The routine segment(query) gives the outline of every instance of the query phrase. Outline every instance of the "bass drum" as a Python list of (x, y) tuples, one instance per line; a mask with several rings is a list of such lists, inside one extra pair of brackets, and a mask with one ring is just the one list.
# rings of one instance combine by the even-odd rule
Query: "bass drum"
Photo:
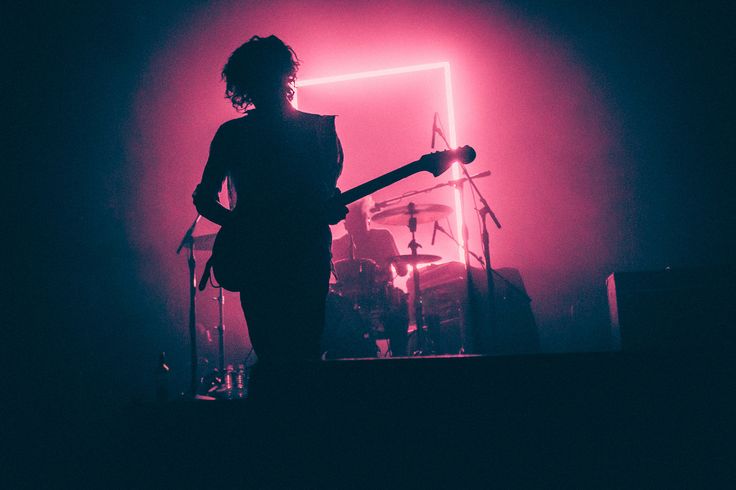
[(378, 348), (371, 334), (370, 325), (364, 322), (359, 313), (353, 306), (353, 301), (332, 291), (328, 295), (326, 301), (326, 318), (322, 341), (322, 359), (367, 358), (375, 358), (378, 354)]

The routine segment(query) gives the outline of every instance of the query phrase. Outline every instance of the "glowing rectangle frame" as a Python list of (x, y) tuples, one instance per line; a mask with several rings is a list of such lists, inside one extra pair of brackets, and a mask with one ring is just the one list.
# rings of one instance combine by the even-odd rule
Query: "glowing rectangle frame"
[[(452, 83), (450, 65), (448, 61), (434, 63), (413, 65), (401, 67), (360, 72), (334, 76), (316, 78), (296, 81), (294, 97), (292, 103), (294, 107), (298, 107), (297, 93), (299, 88), (340, 82), (402, 74), (439, 69), (444, 70), (445, 93), (446, 97), (449, 137), (449, 142), (452, 149), (457, 147), (457, 141), (454, 102), (452, 94)], [(464, 241), (462, 232), (463, 226), (463, 209), (460, 189), (454, 188), (454, 197), (456, 213), (457, 235), (460, 245), (458, 250), (460, 261), (464, 261)], [(461, 175), (460, 163), (455, 162), (452, 167), (453, 179), (459, 179)]]

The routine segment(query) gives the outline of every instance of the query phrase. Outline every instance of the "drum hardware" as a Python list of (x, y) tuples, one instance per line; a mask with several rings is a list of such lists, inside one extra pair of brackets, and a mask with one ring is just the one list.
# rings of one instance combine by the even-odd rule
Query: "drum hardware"
[(186, 232), (181, 242), (176, 251), (177, 256), (183, 248), (189, 249), (188, 258), (189, 280), (189, 321), (190, 343), (190, 389), (188, 396), (193, 398), (197, 395), (198, 379), (197, 373), (198, 358), (197, 354), (196, 309), (195, 303), (197, 283), (195, 272), (196, 267), (194, 231), (202, 215), (197, 214), (196, 218)]
[[(197, 224), (202, 217), (198, 214), (194, 221), (185, 234), (176, 252), (178, 255), (183, 248), (188, 248), (189, 286), (190, 293), (189, 310), (189, 322), (191, 353), (191, 365), (190, 396), (195, 397), (202, 381), (198, 376), (198, 356), (196, 322), (196, 298), (197, 282), (195, 273), (196, 265), (195, 251), (211, 251), (217, 234), (211, 234), (195, 236), (193, 234)], [(218, 301), (218, 324), (216, 328), (218, 335), (218, 364), (217, 369), (219, 374), (211, 377), (216, 380), (218, 385), (224, 384), (225, 362), (224, 331), (224, 288), (218, 287), (218, 296), (211, 299)]]
[(333, 263), (339, 281), (331, 285), (326, 304), (327, 310), (325, 332), (323, 336), (323, 358), (328, 359), (344, 358), (376, 357), (379, 351), (378, 342), (382, 340), (389, 340), (390, 349), (398, 355), (404, 355), (405, 342), (393, 342), (398, 336), (406, 334), (407, 316), (406, 294), (393, 286), (390, 276), (371, 259), (343, 259)]
[[(437, 222), (435, 222), (435, 230), (443, 234), (452, 240), (452, 242), (465, 251), (465, 246), (461, 244), (454, 236), (447, 231)], [(479, 263), (481, 267), (484, 267), (484, 262), (483, 258), (478, 255), (470, 250), (466, 251)]]
[[(415, 217), (417, 210), (414, 203), (410, 202), (407, 208), (409, 216), (408, 225), (412, 238), (408, 246), (411, 250), (413, 256), (412, 261), (413, 265), (412, 270), (414, 282), (414, 289), (415, 295), (414, 302), (415, 318), (417, 329), (417, 335), (418, 343), (417, 350), (412, 353), (414, 355), (423, 355), (433, 353), (433, 347), (429, 344), (430, 340), (424, 329), (425, 328), (423, 316), (418, 265), (420, 264), (417, 249), (422, 246), (416, 242), (415, 236), (418, 219)], [(437, 221), (439, 212), (436, 209), (434, 213), (427, 211), (424, 215), (428, 221)]]
[[(497, 228), (502, 228), (500, 223), (476, 184), (474, 179), (463, 165), (459, 165), (465, 177), (453, 186), (460, 191), (460, 202), (463, 202), (465, 180), (469, 183), (473, 192), (473, 199), (477, 196), (483, 206), (479, 209), (477, 205), (474, 207), (480, 218), (482, 230), (481, 235), (488, 292), (488, 304), (491, 342), (493, 342), (496, 321), (493, 271), (490, 254), (489, 235), (487, 227), (486, 218), (490, 216)], [(464, 258), (467, 282), (467, 296), (471, 311), (477, 311), (474, 302), (473, 286), (470, 262), (470, 254), (468, 245), (469, 239), (469, 232), (464, 219), (462, 232), (464, 247)], [(490, 346), (480, 345), (480, 339), (478, 329), (478, 315), (475, 313), (471, 326), (471, 336), (464, 336), (463, 350), (470, 353), (487, 351)], [(438, 134), (444, 142), (447, 148), (452, 147), (441, 130), (437, 132), (437, 114), (435, 114), (435, 122), (433, 126), (433, 135)]]
[[(437, 189), (448, 186), (452, 186), (455, 187), (462, 184), (469, 179), (465, 177), (452, 180), (419, 190), (409, 191), (397, 196), (390, 198), (386, 200), (374, 203), (374, 206), (369, 210), (375, 214), (385, 207), (390, 206), (412, 196), (430, 192)], [(474, 179), (487, 177), (491, 175), (491, 170), (481, 172), (470, 176)]]
[(426, 331), (422, 308), (420, 280), (419, 271), (417, 266), (423, 263), (430, 263), (442, 259), (437, 255), (418, 254), (417, 250), (422, 247), (416, 240), (415, 236), (418, 223), (436, 221), (450, 214), (453, 210), (448, 206), (437, 204), (417, 204), (411, 202), (406, 206), (398, 206), (387, 209), (373, 216), (374, 220), (380, 223), (390, 225), (407, 225), (411, 234), (411, 240), (408, 245), (412, 254), (393, 257), (398, 261), (412, 265), (412, 276), (414, 284), (414, 304), (415, 320), (417, 328), (417, 349), (411, 354), (417, 356), (433, 354), (433, 348), (431, 340)]
[[(218, 295), (210, 299), (218, 302), (218, 323), (215, 328), (217, 332), (218, 342), (218, 362), (216, 370), (217, 374), (215, 378), (217, 381), (215, 388), (216, 393), (228, 391), (227, 384), (233, 384), (232, 376), (228, 380), (228, 373), (225, 364), (225, 356), (224, 333), (225, 328), (224, 321), (224, 306), (225, 302), (224, 291), (223, 287), (218, 287)], [(211, 244), (215, 240), (213, 236)], [(214, 388), (210, 388), (211, 393)], [(238, 373), (242, 372), (239, 369)]]
[[(336, 278), (336, 282), (330, 286), (330, 292), (327, 299), (327, 314), (325, 330), (323, 337), (323, 359), (375, 357), (381, 353), (391, 351), (394, 356), (406, 356), (406, 339), (408, 320), (408, 308), (406, 300), (406, 293), (393, 286), (392, 278), (388, 269), (380, 267), (373, 259), (356, 258), (354, 250), (348, 249), (348, 259), (338, 260), (333, 263)], [(387, 343), (382, 350), (379, 346), (380, 342)]]
[[(375, 203), (370, 211), (375, 213), (372, 219), (383, 224), (393, 224), (387, 221), (402, 220), (397, 217), (402, 216), (401, 210), (406, 210), (406, 206), (393, 206), (398, 202), (415, 195), (427, 193), (439, 188), (450, 186), (457, 188), (463, 194), (463, 184), (470, 179), (484, 178), (492, 175), (490, 170), (471, 175), (467, 171), (463, 166), (466, 176), (429, 187), (404, 193), (386, 200)], [(468, 238), (467, 226), (463, 230), (464, 244), (466, 271), (470, 268), (469, 260), (471, 256), (484, 266), (484, 260), (467, 248)], [(463, 330), (461, 353), (474, 351), (470, 337)], [(470, 292), (474, 288), (471, 276), (467, 275), (466, 296), (467, 304), (470, 308), (473, 296)], [(438, 222), (443, 215), (439, 214), (435, 220), (435, 230), (441, 231), (453, 240), (456, 244), (460, 245), (457, 239), (440, 226)], [(472, 323), (469, 315), (463, 325)], [(428, 218), (432, 214), (427, 212), (424, 216)], [(471, 325), (471, 332), (474, 332)], [(404, 224), (400, 222), (396, 224)]]
[(423, 264), (427, 264), (439, 261), (443, 258), (437, 255), (425, 254), (408, 254), (404, 255), (391, 256), (391, 260), (392, 262), (400, 264), (405, 264), (414, 266)]
[(218, 335), (218, 367), (220, 372), (224, 372), (225, 364), (224, 329), (225, 331), (224, 320), (224, 305), (225, 301), (223, 288), (219, 287), (218, 290), (218, 296), (211, 299), (218, 301), (218, 324), (216, 328)]
[(384, 210), (372, 216), (370, 220), (387, 225), (397, 225), (401, 226), (406, 225), (407, 219), (414, 219), (416, 223), (423, 223), (436, 221), (452, 213), (452, 209), (448, 206), (440, 204), (421, 204), (409, 203), (409, 206), (395, 206)]
[(378, 284), (378, 265), (372, 259), (343, 259), (333, 263), (337, 280), (334, 288), (340, 295), (351, 298), (356, 306), (360, 304), (365, 298), (372, 296)]

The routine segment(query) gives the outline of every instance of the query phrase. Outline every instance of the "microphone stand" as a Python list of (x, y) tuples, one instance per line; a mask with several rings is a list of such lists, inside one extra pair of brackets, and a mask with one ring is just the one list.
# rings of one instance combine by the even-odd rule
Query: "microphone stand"
[(195, 272), (196, 267), (196, 263), (194, 251), (194, 241), (193, 234), (201, 215), (197, 213), (197, 216), (192, 224), (186, 232), (176, 252), (178, 255), (183, 247), (189, 248), (188, 260), (189, 274), (189, 321), (190, 343), (190, 362), (191, 366), (190, 389), (189, 396), (194, 399), (197, 393), (198, 377), (197, 369), (198, 365), (196, 325), (196, 307), (195, 302), (197, 283)]
[[(511, 290), (526, 301), (530, 303), (531, 298), (521, 289), (515, 285), (508, 279), (496, 270), (492, 270), (492, 272), (496, 278), (501, 280), (507, 288)], [(449, 238), (459, 247), (463, 247), (452, 234), (448, 233), (442, 226), (437, 223), (437, 230)], [(484, 259), (480, 256), (469, 249), (468, 252), (478, 263), (484, 270), (486, 269)], [(495, 278), (494, 280), (494, 286), (495, 284)]]
[(468, 181), (478, 196), (480, 201), (483, 206), (481, 210), (476, 210), (481, 218), (482, 228), (481, 239), (483, 247), (483, 256), (484, 254), (488, 294), (489, 322), (490, 338), (492, 345), (495, 341), (496, 333), (495, 283), (494, 282), (492, 265), (490, 255), (490, 245), (489, 234), (486, 219), (489, 215), (497, 228), (500, 229), (501, 225), (495, 214), (483, 196), (472, 178), (466, 169), (462, 168)]
[[(490, 255), (490, 241), (486, 218), (490, 216), (497, 228), (501, 229), (501, 224), (476, 185), (474, 179), (462, 164), (461, 169), (465, 175), (465, 179), (457, 179), (453, 185), (460, 191), (460, 200), (464, 198), (462, 186), (467, 179), (483, 206), (480, 210), (476, 209), (481, 219), (482, 227), (481, 241), (482, 241), (488, 292), (489, 325), (491, 345), (496, 341), (496, 328), (495, 289), (492, 265)], [(470, 272), (467, 225), (463, 219), (463, 236), (465, 255), (465, 261), (469, 302), (472, 310), (474, 302), (472, 291), (472, 277)], [(433, 124), (432, 144), (433, 149), (435, 134), (440, 136), (448, 149), (451, 147), (440, 126), (437, 125), (438, 116), (436, 112)], [(473, 348), (483, 351), (487, 351), (487, 346), (481, 346), (477, 328), (473, 328), (473, 334), (471, 338), (476, 342)], [(529, 300), (528, 295), (523, 295)]]
[[(464, 255), (464, 262), (466, 274), (466, 295), (470, 321), (463, 324), (469, 324), (470, 330), (470, 335), (468, 335), (467, 329), (463, 330), (463, 341), (462, 353), (472, 353), (483, 352), (479, 328), (480, 322), (478, 321), (479, 315), (476, 300), (475, 289), (470, 262), (469, 241), (469, 232), (465, 219), (463, 219), (462, 235)], [(464, 203), (464, 182), (467, 180), (475, 187), (473, 180), (467, 170), (463, 168), (465, 175), (465, 179), (457, 179), (447, 183), (453, 186), (460, 194), (460, 202)], [(433, 143), (435, 134), (439, 135), (442, 139), (447, 149), (452, 148), (443, 131), (437, 124), (437, 114), (435, 114), (435, 121), (433, 124)], [(486, 262), (490, 266), (489, 257)]]
[[(437, 231), (438, 231), (446, 236), (451, 239), (453, 243), (455, 243), (458, 247), (462, 247), (465, 252), (465, 246), (461, 245), (457, 239), (452, 235), (445, 230), (441, 225), (437, 224)], [(485, 266), (483, 258), (478, 255), (470, 250), (466, 250), (480, 265), (483, 269)]]
[[(427, 193), (439, 188), (450, 186), (456, 186), (464, 183), (468, 179), (464, 177), (460, 178), (461, 179), (450, 180), (446, 182), (437, 184), (433, 186), (418, 190), (413, 191), (409, 191), (399, 196), (393, 197), (386, 200), (375, 203), (373, 207), (369, 210), (372, 212), (378, 212), (383, 208), (407, 198), (418, 194)], [(485, 171), (472, 175), (472, 178), (483, 178), (491, 175), (491, 171)]]

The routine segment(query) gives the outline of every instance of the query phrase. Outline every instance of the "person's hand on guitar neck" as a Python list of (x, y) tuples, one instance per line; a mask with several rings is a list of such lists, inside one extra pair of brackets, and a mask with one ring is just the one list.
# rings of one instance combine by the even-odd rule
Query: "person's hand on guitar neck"
[(337, 224), (345, 218), (349, 211), (347, 207), (339, 199), (341, 192), (339, 188), (335, 188), (335, 191), (331, 199), (328, 200), (324, 208), (324, 217), (328, 224), (333, 225)]

